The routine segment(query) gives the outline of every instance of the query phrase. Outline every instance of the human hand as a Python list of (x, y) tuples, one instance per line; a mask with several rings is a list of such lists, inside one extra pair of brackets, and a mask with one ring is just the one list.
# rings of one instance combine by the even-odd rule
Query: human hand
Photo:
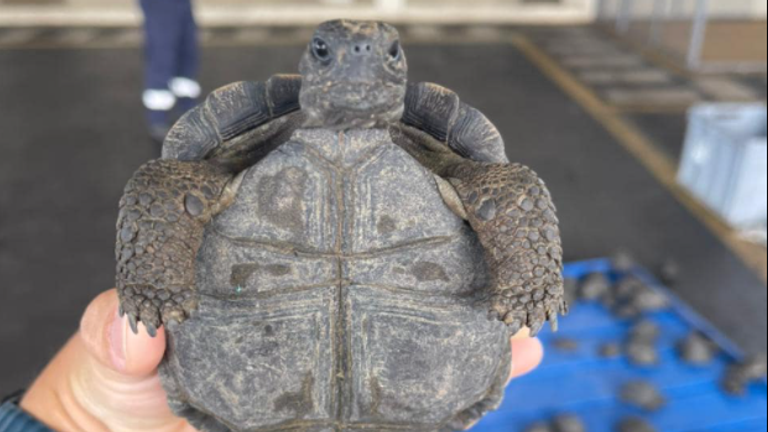
[[(164, 355), (166, 340), (164, 330), (159, 328), (157, 338), (151, 338), (141, 324), (139, 335), (134, 335), (125, 319), (118, 316), (118, 300), (116, 291), (112, 290), (102, 294), (93, 301), (84, 314), (79, 331), (53, 360), (29, 390), (21, 404), (22, 408), (53, 429), (62, 432), (79, 431), (98, 432), (105, 431), (128, 432), (196, 432), (187, 422), (174, 416), (167, 405), (166, 396), (157, 374), (157, 368)], [(538, 366), (543, 356), (542, 344), (524, 331), (511, 340), (514, 357), (510, 380), (528, 373)]]
[(165, 353), (166, 338), (163, 331), (159, 331), (156, 338), (151, 338), (142, 325), (138, 335), (134, 335), (127, 323), (127, 319), (119, 317), (117, 291), (112, 290), (98, 296), (87, 309), (81, 322), (80, 330), (54, 359), (29, 390), (21, 403), (21, 407), (54, 430), (62, 432), (79, 431), (98, 432), (105, 431), (128, 432), (136, 431), (159, 432), (194, 432), (195, 430), (184, 421), (172, 415), (156, 371)]

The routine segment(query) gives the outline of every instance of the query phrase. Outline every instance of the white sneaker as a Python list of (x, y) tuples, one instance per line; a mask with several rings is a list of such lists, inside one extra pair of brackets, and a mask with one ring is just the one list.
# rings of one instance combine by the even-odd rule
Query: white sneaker
[(178, 77), (172, 79), (169, 83), (169, 87), (172, 93), (178, 98), (183, 98), (196, 99), (200, 97), (202, 91), (200, 84), (196, 81), (188, 78)]
[(170, 90), (160, 90), (150, 89), (144, 91), (142, 99), (144, 105), (148, 110), (157, 111), (169, 111), (176, 105), (176, 97)]

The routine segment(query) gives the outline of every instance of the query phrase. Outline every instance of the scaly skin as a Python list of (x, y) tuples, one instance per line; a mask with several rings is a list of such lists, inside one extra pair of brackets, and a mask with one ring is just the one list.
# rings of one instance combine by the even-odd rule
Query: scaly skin
[(117, 286), (121, 302), (121, 313), (127, 314), (135, 333), (140, 320), (153, 336), (158, 327), (172, 321), (183, 322), (197, 306), (195, 283), (195, 260), (202, 241), (204, 226), (229, 202), (224, 190), (233, 177), (207, 162), (184, 162), (169, 160), (155, 160), (143, 166), (128, 183), (120, 203), (116, 252), (117, 263)]
[(525, 326), (530, 327), (532, 335), (538, 334), (548, 320), (557, 329), (558, 316), (569, 311), (564, 299), (564, 288), (561, 240), (555, 206), (543, 181), (530, 168), (517, 164), (485, 164), (466, 161), (448, 168), (443, 174), (448, 178), (458, 180), (454, 184), (467, 210), (470, 224), (477, 233), (486, 253), (486, 258), (492, 274), (491, 298), (490, 310), (493, 316), (508, 324), (512, 333), (516, 333)]
[(408, 126), (400, 126), (391, 128), (393, 140), (433, 173), (450, 181), (457, 191), (468, 216), (468, 220), (483, 246), (492, 278), (491, 286), (487, 292), (491, 316), (506, 323), (514, 334), (526, 325), (535, 337), (549, 320), (556, 331), (559, 315), (569, 313), (565, 296), (562, 260), (563, 256), (558, 219), (551, 195), (543, 181), (530, 168), (517, 164), (494, 164), (477, 162), (463, 158), (426, 133)]

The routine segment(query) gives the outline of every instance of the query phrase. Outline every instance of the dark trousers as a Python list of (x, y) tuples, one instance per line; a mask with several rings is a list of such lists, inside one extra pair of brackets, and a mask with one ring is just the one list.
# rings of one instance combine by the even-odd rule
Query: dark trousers
[(198, 50), (197, 29), (193, 14), (191, 0), (140, 0), (145, 17), (146, 59), (146, 89), (167, 89), (169, 81), (173, 78), (178, 77), (196, 79), (199, 59)]

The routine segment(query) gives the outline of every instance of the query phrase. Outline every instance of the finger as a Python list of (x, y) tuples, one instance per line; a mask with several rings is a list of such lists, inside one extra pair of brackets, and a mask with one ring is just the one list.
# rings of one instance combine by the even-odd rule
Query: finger
[(141, 377), (152, 374), (161, 362), (165, 351), (166, 341), (165, 334), (162, 328), (158, 330), (157, 338), (150, 337), (145, 328), (141, 325), (139, 334), (134, 334), (130, 329), (126, 318), (120, 318), (118, 312), (119, 301), (115, 290), (110, 290), (97, 297), (88, 307), (81, 322), (80, 336), (91, 355), (103, 364), (113, 370), (128, 376)]
[(535, 370), (542, 362), (544, 355), (544, 349), (540, 339), (527, 337), (525, 338), (512, 339), (512, 364), (510, 377), (510, 381), (523, 376)]
[[(538, 338), (531, 338), (529, 329), (525, 328), (510, 339), (512, 350), (512, 360), (510, 368), (510, 376), (507, 385), (514, 379), (529, 373), (537, 367), (543, 359), (544, 351), (543, 346)], [(476, 423), (465, 429), (469, 431)]]
[(522, 329), (516, 334), (512, 337), (512, 340), (527, 339), (531, 338), (531, 332), (529, 328), (525, 327)]
[(70, 375), (71, 391), (79, 406), (105, 425), (106, 429), (128, 431), (137, 430), (158, 432), (191, 430), (185, 422), (175, 417), (168, 406), (166, 396), (156, 372), (164, 354), (166, 339), (164, 332), (161, 328), (153, 339), (142, 325), (138, 334), (133, 333), (127, 319), (119, 317), (118, 310), (119, 301), (115, 290), (110, 290), (98, 296), (87, 309), (81, 322), (81, 328), (74, 345), (74, 350), (78, 360)]
[(172, 432), (194, 432), (185, 421), (175, 417), (168, 406), (165, 392), (155, 371), (162, 358), (165, 348), (165, 335), (161, 331), (156, 339), (150, 338), (144, 329), (139, 335), (133, 335), (126, 320), (120, 319), (117, 314), (118, 300), (115, 291), (109, 291), (96, 298), (87, 309), (81, 323), (81, 329), (48, 366), (29, 391), (22, 402), (22, 406), (54, 430), (76, 430), (94, 432), (123, 431)]

